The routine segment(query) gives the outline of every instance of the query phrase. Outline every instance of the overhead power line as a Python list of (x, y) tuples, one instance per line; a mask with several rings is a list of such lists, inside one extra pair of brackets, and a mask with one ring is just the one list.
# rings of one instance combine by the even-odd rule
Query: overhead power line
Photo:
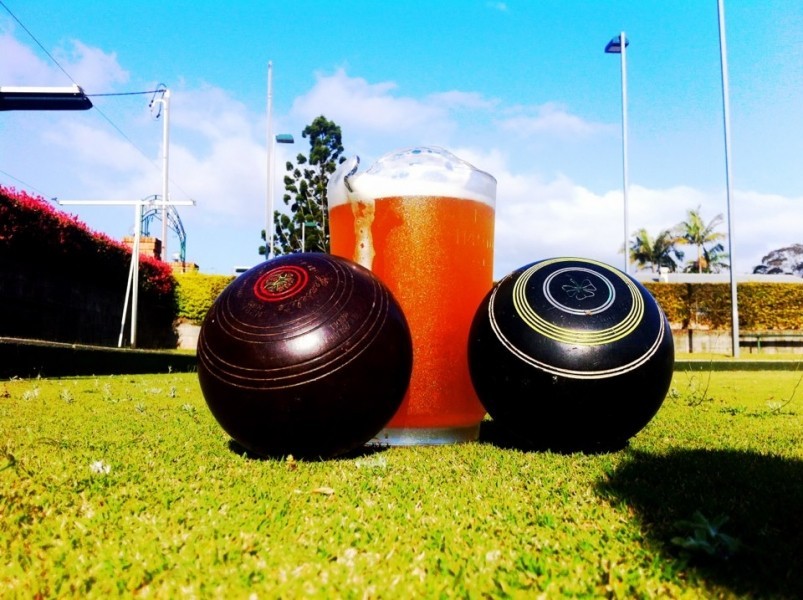
[[(29, 189), (39, 194), (43, 197), (46, 197), (46, 194), (32, 185), (14, 176), (7, 172), (0, 169), (0, 174), (1, 174), (15, 181)], [(50, 201), (55, 203), (57, 198), (51, 197)]]
[(115, 96), (138, 95), (150, 94), (154, 94), (158, 92), (163, 91), (163, 87), (155, 90), (138, 91), (134, 92), (110, 93), (84, 94), (87, 96), (94, 97)]
[(2, 0), (0, 0), (0, 4), (18, 24), (33, 40), (63, 73), (69, 78), (71, 82), (77, 85), (78, 84), (71, 76), (38, 40), (33, 34), (14, 14), (5, 4)]

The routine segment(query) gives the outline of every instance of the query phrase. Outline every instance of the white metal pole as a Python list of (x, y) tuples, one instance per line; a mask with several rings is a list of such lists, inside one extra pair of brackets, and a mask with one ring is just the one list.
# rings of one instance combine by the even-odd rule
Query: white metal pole
[(136, 346), (137, 321), (138, 309), (138, 292), (140, 253), (141, 226), (142, 216), (142, 204), (137, 202), (135, 212), (135, 227), (134, 242), (132, 252), (132, 257), (134, 268), (132, 294), (132, 303), (130, 332), (130, 344), (132, 348)]
[[(121, 327), (118, 339), (118, 348), (123, 346), (122, 345), (125, 321), (128, 310), (128, 300), (131, 292), (134, 274), (135, 264), (137, 259), (132, 248), (131, 261), (126, 289), (121, 321)], [(137, 205), (135, 205), (135, 221), (139, 213), (138, 212)]]
[(728, 232), (728, 246), (730, 265), (730, 288), (732, 308), (732, 354), (734, 358), (739, 358), (739, 332), (737, 286), (735, 277), (733, 220), (731, 206), (731, 198), (732, 182), (730, 152), (731, 147), (730, 126), (729, 90), (724, 5), (724, 0), (718, 0), (718, 12), (721, 70), (723, 105), (726, 182), (726, 193)]
[(170, 90), (166, 89), (163, 95), (162, 100), (164, 110), (163, 131), (163, 167), (162, 190), (162, 238), (161, 257), (163, 261), (167, 261), (167, 252), (168, 220), (167, 216), (168, 204), (168, 181), (169, 149), (169, 110)]
[(625, 31), (620, 32), (621, 60), (622, 112), (622, 141), (623, 163), (623, 200), (624, 222), (624, 261), (625, 273), (629, 273), (629, 250), (628, 246), (629, 234), (629, 216), (628, 203), (629, 185), (628, 162), (628, 126), (627, 73), (626, 50), (627, 45)]
[(266, 260), (273, 258), (273, 225), (274, 203), (273, 196), (274, 174), (274, 160), (273, 155), (275, 139), (274, 138), (272, 124), (272, 62), (268, 61), (268, 68), (267, 109), (267, 170), (268, 174), (267, 189), (267, 202), (265, 232), (266, 232)]

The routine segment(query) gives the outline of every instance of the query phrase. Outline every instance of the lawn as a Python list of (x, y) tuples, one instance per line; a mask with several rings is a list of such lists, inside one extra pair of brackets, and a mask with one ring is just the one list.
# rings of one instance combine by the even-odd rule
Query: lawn
[(401, 598), (803, 598), (803, 373), (795, 371), (676, 370), (668, 396), (656, 417), (619, 452), (560, 454), (516, 447), (488, 420), (478, 443), (439, 447), (369, 448), (342, 458), (316, 462), (250, 458), (231, 442), (208, 411), (194, 373), (0, 381), (0, 594), (4, 598)]

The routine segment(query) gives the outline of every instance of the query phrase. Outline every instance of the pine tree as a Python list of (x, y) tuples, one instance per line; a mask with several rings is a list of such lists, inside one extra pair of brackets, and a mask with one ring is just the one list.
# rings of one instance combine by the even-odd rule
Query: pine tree
[[(302, 136), (309, 139), (310, 147), (309, 158), (300, 152), (296, 157), (296, 165), (289, 161), (286, 165), (284, 204), (289, 208), (287, 212), (275, 211), (273, 220), (275, 228), (273, 242), (274, 255), (303, 251), (310, 252), (329, 252), (329, 227), (327, 189), (329, 178), (345, 159), (341, 128), (321, 115), (303, 130)], [(260, 249), (260, 254), (266, 253), (263, 245)]]

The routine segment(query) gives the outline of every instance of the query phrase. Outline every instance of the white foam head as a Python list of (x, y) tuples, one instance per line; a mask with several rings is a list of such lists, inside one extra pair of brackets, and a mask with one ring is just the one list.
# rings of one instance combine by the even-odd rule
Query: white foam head
[(354, 157), (344, 162), (330, 178), (327, 189), (327, 196), (330, 208), (351, 201), (403, 196), (438, 196), (468, 199), (494, 205), (496, 193), (496, 179), (441, 147), (413, 147), (387, 153), (363, 173), (357, 173), (360, 157)]

